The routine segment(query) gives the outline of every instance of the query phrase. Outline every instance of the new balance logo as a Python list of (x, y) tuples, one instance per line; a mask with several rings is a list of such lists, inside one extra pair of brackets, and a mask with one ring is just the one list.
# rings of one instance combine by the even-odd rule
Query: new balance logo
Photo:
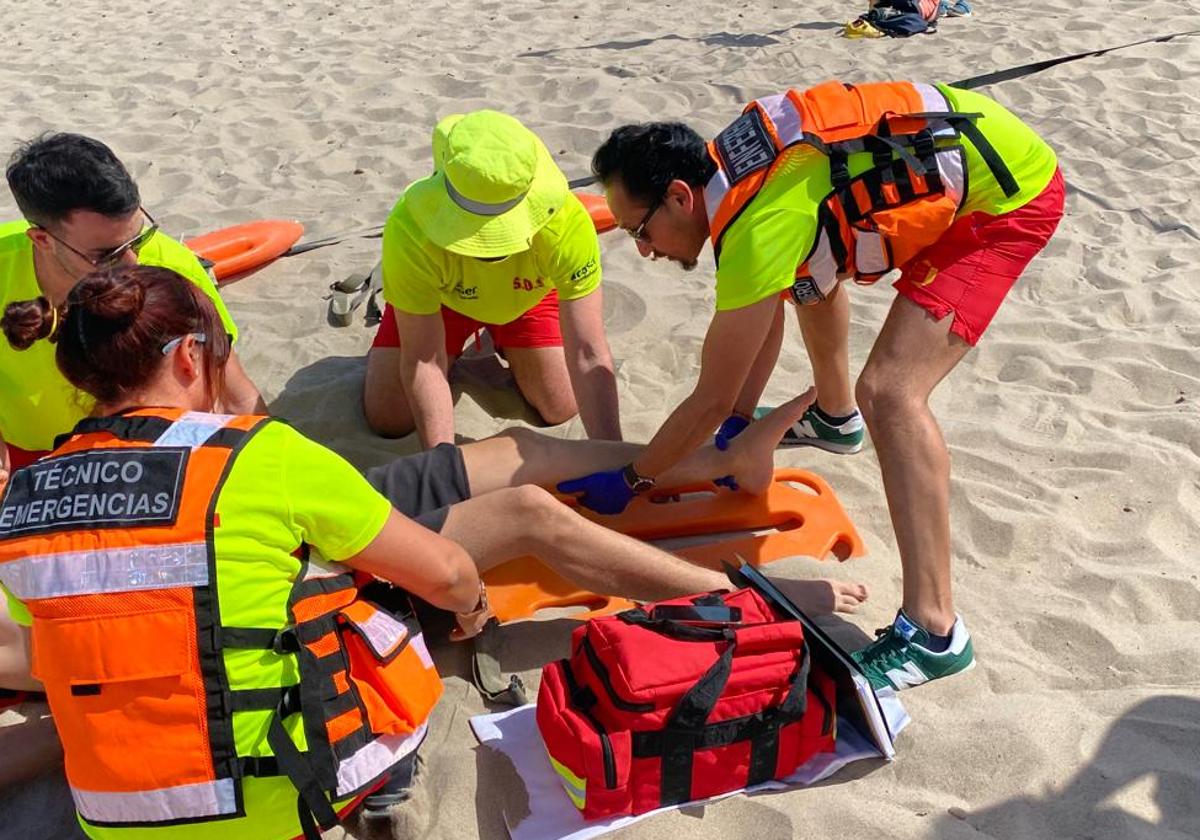
[(903, 668), (891, 668), (885, 674), (897, 690), (902, 690), (920, 685), (929, 680), (928, 676), (914, 663), (910, 661), (904, 663)]

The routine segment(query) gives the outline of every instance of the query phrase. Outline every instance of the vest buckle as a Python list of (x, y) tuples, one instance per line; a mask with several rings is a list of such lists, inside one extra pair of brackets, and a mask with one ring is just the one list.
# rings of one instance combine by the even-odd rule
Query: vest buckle
[(270, 648), (277, 654), (281, 655), (291, 653), (296, 653), (300, 651), (300, 642), (294, 625), (288, 625), (278, 631), (275, 635)]

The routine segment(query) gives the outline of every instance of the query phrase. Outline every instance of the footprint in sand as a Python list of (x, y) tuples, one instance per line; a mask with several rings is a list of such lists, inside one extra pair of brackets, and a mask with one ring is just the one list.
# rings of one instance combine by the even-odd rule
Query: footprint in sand
[(611, 337), (627, 333), (639, 325), (646, 316), (647, 310), (645, 302), (639, 294), (629, 287), (618, 282), (607, 280), (603, 284), (604, 302), (603, 318), (607, 334)]

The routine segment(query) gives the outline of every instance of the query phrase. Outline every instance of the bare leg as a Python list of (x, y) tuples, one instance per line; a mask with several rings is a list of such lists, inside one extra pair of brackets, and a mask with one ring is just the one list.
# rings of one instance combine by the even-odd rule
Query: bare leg
[(400, 437), (411, 433), (416, 425), (402, 384), (400, 358), (401, 350), (397, 347), (380, 347), (370, 349), (367, 356), (367, 365), (363, 396), (364, 410), (368, 424), (374, 433), (385, 437)]
[(31, 676), (30, 637), (29, 630), (18, 624), (9, 616), (7, 598), (0, 596), (0, 688), (16, 690), (42, 691), (42, 684)]
[[(641, 444), (594, 440), (571, 440), (557, 438), (524, 429), (511, 429), (491, 438), (462, 446), (462, 452), (472, 493), (476, 496), (498, 489), (522, 484), (551, 485), (563, 480), (621, 466), (633, 460), (645, 447)], [(771, 480), (775, 447), (782, 436), (811, 403), (814, 393), (811, 389), (752, 424), (731, 442), (730, 447), (723, 452), (710, 445), (701, 448), (658, 478), (663, 486), (681, 485), (708, 481), (726, 475), (734, 475), (742, 489), (750, 493), (763, 492)]]
[(843, 416), (851, 413), (855, 407), (849, 372), (848, 345), (850, 308), (848, 295), (840, 283), (833, 292), (821, 302), (810, 305), (799, 305), (795, 307), (812, 369), (819, 407), (833, 416)]
[(904, 297), (896, 297), (857, 384), (857, 395), (878, 456), (885, 490), (903, 570), (903, 608), (908, 615), (931, 632), (941, 635), (949, 633), (954, 621), (950, 572), (950, 531), (949, 518), (950, 462), (947, 447), (927, 401), (931, 392), (971, 348), (949, 330), (950, 318), (937, 322), (928, 313)]
[(565, 422), (575, 416), (578, 411), (562, 347), (542, 347), (538, 348), (505, 348), (505, 356), (521, 393), (547, 424), (556, 425)]
[[(721, 573), (699, 566), (582, 518), (537, 486), (526, 485), (495, 490), (452, 506), (441, 534), (461, 544), (472, 555), (481, 573), (517, 556), (534, 555), (564, 577), (590, 591), (606, 595), (619, 595), (640, 600), (654, 600), (729, 587), (728, 581)], [(867, 596), (862, 586), (829, 581), (792, 581), (787, 584), (789, 593), (799, 599), (801, 606), (814, 612), (851, 611)]]
[[(402, 437), (415, 431), (415, 422), (401, 376), (400, 347), (373, 347), (368, 352), (363, 394), (364, 411), (369, 427), (379, 436), (391, 438)], [(449, 355), (443, 374), (448, 376), (448, 370), (458, 357)]]

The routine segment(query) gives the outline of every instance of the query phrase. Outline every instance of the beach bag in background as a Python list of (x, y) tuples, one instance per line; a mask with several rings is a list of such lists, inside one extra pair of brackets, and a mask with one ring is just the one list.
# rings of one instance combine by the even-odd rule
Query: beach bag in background
[(935, 31), (939, 10), (938, 0), (872, 0), (870, 10), (859, 18), (890, 37), (907, 37), (912, 35)]
[(588, 819), (634, 814), (711, 797), (789, 775), (816, 754), (835, 750), (835, 685), (832, 678), (812, 664), (800, 621), (780, 618), (758, 593), (746, 588), (729, 594), (714, 593), (670, 600), (589, 621), (573, 632), (571, 656), (544, 667), (537, 705), (537, 723), (552, 764), (572, 801)]

